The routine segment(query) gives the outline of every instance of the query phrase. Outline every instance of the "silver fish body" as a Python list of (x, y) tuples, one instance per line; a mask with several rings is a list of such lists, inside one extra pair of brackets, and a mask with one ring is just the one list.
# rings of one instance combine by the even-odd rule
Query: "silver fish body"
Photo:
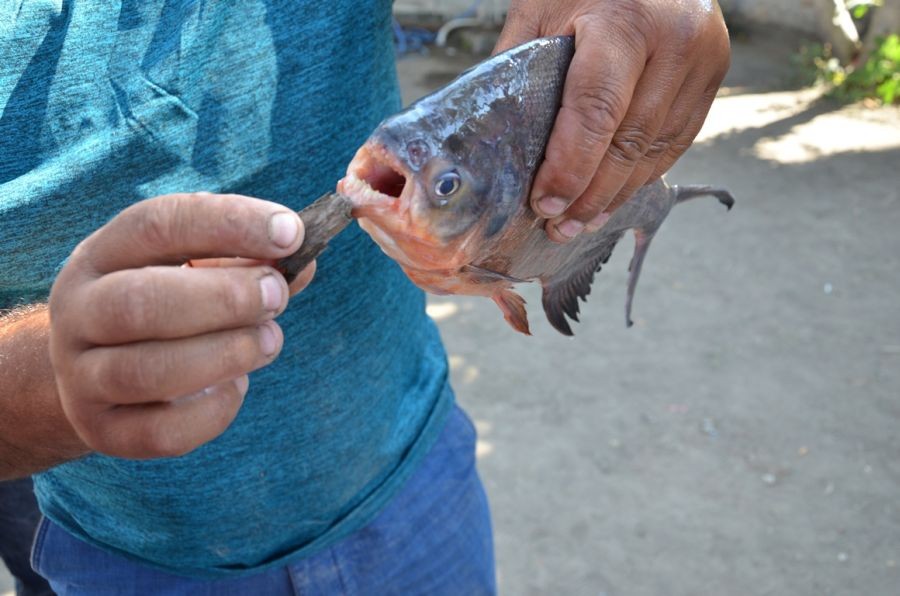
[(543, 307), (550, 323), (563, 334), (573, 334), (568, 319), (578, 320), (579, 302), (588, 295), (593, 278), (624, 234), (633, 229), (636, 239), (626, 304), (626, 319), (630, 325), (631, 300), (649, 243), (675, 203), (709, 193), (730, 208), (734, 201), (726, 190), (707, 187), (676, 187), (659, 180), (642, 188), (597, 232), (585, 233), (566, 245), (550, 242), (543, 229), (543, 221), (531, 210), (528, 198), (560, 105), (566, 74), (574, 52), (574, 38), (554, 37), (534, 40), (493, 57), (467, 71), (451, 83), (384, 121), (359, 151), (337, 189), (353, 200), (353, 215), (389, 256), (396, 259), (413, 281), (430, 292), (483, 295), (493, 297), (514, 329), (529, 333), (524, 301), (512, 288), (517, 283), (536, 280), (543, 286)]

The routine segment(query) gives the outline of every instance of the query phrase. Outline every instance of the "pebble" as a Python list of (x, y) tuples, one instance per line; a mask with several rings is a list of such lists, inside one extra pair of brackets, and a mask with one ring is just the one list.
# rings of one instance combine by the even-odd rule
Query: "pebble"
[(837, 560), (840, 562), (844, 562), (848, 561), (849, 557), (847, 553), (841, 552), (837, 554)]
[(770, 473), (766, 473), (761, 476), (762, 481), (766, 484), (770, 486), (775, 485), (777, 481), (777, 477), (775, 475)]

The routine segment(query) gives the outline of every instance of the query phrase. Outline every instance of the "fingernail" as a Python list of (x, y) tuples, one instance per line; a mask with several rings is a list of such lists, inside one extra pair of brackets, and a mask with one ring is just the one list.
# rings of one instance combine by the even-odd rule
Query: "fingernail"
[(563, 213), (569, 203), (563, 199), (556, 197), (544, 197), (538, 201), (538, 210), (544, 215), (548, 217), (554, 217)]
[(283, 299), (283, 289), (281, 283), (276, 279), (274, 275), (267, 275), (260, 280), (260, 286), (262, 297), (263, 308), (268, 311), (277, 311), (281, 306)]
[(266, 323), (258, 326), (259, 334), (260, 348), (264, 355), (271, 356), (277, 351), (278, 345), (278, 339), (272, 323)]
[(294, 244), (300, 231), (300, 223), (299, 216), (293, 213), (281, 212), (271, 216), (269, 223), (269, 236), (273, 243), (282, 248), (286, 248)]
[(560, 234), (569, 239), (573, 239), (584, 230), (585, 224), (577, 220), (567, 219), (556, 225), (556, 227)]
[(233, 381), (234, 384), (241, 394), (246, 394), (249, 387), (249, 377), (246, 375), (242, 375), (244, 376), (239, 377)]
[(593, 230), (597, 230), (604, 226), (608, 222), (610, 218), (610, 214), (605, 212), (599, 214), (591, 220), (586, 224), (586, 228)]

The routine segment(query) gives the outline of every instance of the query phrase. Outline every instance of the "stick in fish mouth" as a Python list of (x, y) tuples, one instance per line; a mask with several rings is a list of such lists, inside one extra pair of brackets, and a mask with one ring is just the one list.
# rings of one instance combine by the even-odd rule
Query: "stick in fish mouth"
[(283, 274), (289, 285), (299, 274), (304, 269), (324, 251), (330, 240), (348, 226), (352, 219), (351, 212), (353, 205), (350, 198), (340, 193), (329, 193), (324, 195), (298, 213), (304, 224), (305, 236), (302, 244), (298, 251), (279, 260), (274, 267)]

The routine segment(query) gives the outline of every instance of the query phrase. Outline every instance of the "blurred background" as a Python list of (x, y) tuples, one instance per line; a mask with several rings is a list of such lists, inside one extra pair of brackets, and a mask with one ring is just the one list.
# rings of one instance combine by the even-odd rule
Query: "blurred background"
[[(493, 509), (500, 592), (511, 595), (900, 595), (900, 107), (900, 18), (900, 0), (721, 0), (733, 36), (733, 66), (701, 135), (668, 176), (673, 184), (707, 183), (730, 188), (739, 203), (729, 214), (711, 198), (677, 206), (654, 241), (635, 298), (635, 327), (624, 326), (625, 283), (632, 242), (624, 240), (596, 281), (573, 340), (561, 336), (543, 319), (538, 286), (521, 288), (530, 305), (533, 338), (509, 329), (494, 303), (484, 298), (434, 297), (428, 307), (446, 341), (456, 392), (479, 429), (478, 461)], [(450, 81), (463, 69), (486, 57), (497, 37), (508, 3), (501, 0), (397, 0), (395, 30), (400, 78), (407, 103)], [(11, 594), (12, 580), (0, 569), (0, 594)]]

